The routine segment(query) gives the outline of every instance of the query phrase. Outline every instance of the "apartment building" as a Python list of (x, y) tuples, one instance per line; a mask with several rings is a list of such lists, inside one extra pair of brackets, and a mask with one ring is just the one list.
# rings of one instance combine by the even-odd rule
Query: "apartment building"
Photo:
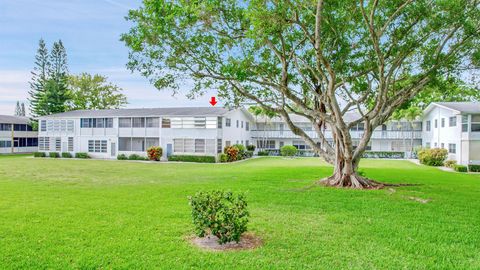
[(39, 118), (38, 150), (45, 152), (87, 152), (92, 158), (115, 158), (119, 154), (134, 154), (144, 155), (149, 146), (161, 146), (164, 150), (163, 158), (175, 154), (204, 155), (216, 155), (221, 152), (225, 146), (240, 143), (246, 145), (251, 143), (251, 128), (253, 124), (253, 118), (244, 108), (231, 110), (219, 107), (199, 108), (188, 107), (190, 108), (162, 108), (140, 109), (96, 110), (80, 110), (56, 114)]
[(0, 154), (25, 153), (29, 153), (37, 151), (38, 142), (37, 139), (37, 132), (32, 131), (29, 118), (24, 117), (12, 116), (4, 115), (0, 115)]
[(480, 103), (476, 102), (437, 102), (429, 105), (424, 112), (423, 119), (423, 124), (424, 128), (422, 136), (423, 146), (427, 148), (443, 148), (448, 150), (449, 155), (448, 159), (457, 161), (457, 163), (465, 165), (472, 164), (480, 164)]

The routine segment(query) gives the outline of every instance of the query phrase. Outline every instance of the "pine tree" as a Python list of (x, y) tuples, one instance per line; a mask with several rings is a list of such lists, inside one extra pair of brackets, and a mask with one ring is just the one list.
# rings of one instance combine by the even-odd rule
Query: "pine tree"
[(21, 116), (24, 116), (25, 118), (26, 114), (25, 105), (22, 101), (21, 106)]
[(13, 115), (17, 116), (21, 116), (21, 109), (19, 101), (17, 101), (15, 110), (15, 114)]
[(61, 40), (54, 42), (50, 55), (50, 64), (48, 72), (48, 80), (45, 86), (45, 96), (40, 102), (47, 105), (47, 114), (63, 112), (68, 109), (67, 103), (70, 99), (68, 88), (68, 68), (66, 51)]
[(36, 54), (35, 59), (35, 64), (34, 68), (32, 72), (32, 78), (29, 83), (31, 88), (29, 92), (30, 98), (29, 98), (31, 114), (35, 117), (45, 115), (46, 109), (46, 104), (42, 103), (43, 98), (45, 90), (45, 86), (47, 79), (48, 73), (50, 69), (50, 59), (48, 54), (48, 50), (43, 39), (40, 39), (39, 43), (39, 47)]

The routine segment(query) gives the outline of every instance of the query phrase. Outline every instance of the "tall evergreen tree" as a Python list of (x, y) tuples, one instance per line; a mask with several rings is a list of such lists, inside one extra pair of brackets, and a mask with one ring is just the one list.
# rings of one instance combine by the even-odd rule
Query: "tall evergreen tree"
[(50, 68), (50, 59), (46, 45), (43, 39), (40, 39), (39, 43), (39, 47), (36, 54), (35, 59), (35, 65), (32, 72), (32, 77), (30, 83), (29, 99), (31, 114), (34, 116), (40, 116), (45, 115), (46, 108), (46, 104), (43, 104), (42, 102), (45, 89), (44, 90)]
[(21, 116), (24, 116), (25, 118), (26, 114), (25, 105), (22, 101), (21, 105), (21, 109), (20, 113), (21, 111)]
[(41, 101), (47, 108), (46, 112), (47, 114), (63, 112), (68, 108), (66, 105), (70, 99), (68, 87), (68, 73), (67, 56), (66, 51), (61, 40), (54, 42), (49, 59), (50, 64), (48, 72), (48, 79), (45, 85), (45, 93)]
[(21, 110), (20, 103), (21, 102), (17, 101), (15, 110), (15, 114), (13, 115), (17, 116), (21, 116)]

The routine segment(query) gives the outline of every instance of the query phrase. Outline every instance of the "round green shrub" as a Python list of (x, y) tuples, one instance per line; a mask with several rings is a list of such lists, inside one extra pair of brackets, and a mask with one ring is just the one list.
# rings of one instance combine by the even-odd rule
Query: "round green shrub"
[(222, 154), (219, 154), (219, 159), (218, 157), (219, 162), (224, 163), (228, 162), (228, 155), (224, 153), (220, 153)]
[(128, 160), (128, 157), (124, 154), (119, 154), (117, 157), (118, 160)]
[(49, 155), (50, 158), (59, 158), (60, 156), (61, 155), (57, 152), (50, 152)]
[(247, 145), (247, 147), (246, 147), (248, 151), (255, 151), (256, 147), (255, 145)]
[(280, 152), (282, 156), (287, 157), (292, 157), (296, 155), (297, 153), (297, 148), (294, 146), (290, 145), (286, 145), (282, 147), (281, 146)]
[(448, 155), (448, 151), (446, 149), (440, 148), (435, 148), (431, 149), (423, 149), (419, 151), (418, 156), (420, 163), (425, 165), (432, 166), (442, 166)]
[(192, 216), (193, 222), (197, 236), (202, 237), (210, 234), (218, 237), (219, 244), (223, 244), (234, 241), (239, 242), (242, 235), (247, 229), (248, 218), (249, 214), (247, 210), (247, 203), (243, 194), (236, 195), (231, 192), (217, 191), (199, 192), (188, 199), (192, 208)]
[(62, 152), (61, 154), (62, 158), (72, 158), (73, 157), (71, 153), (67, 152)]
[(46, 153), (44, 152), (35, 152), (34, 155), (35, 158), (46, 157)]
[(260, 151), (256, 154), (259, 156), (268, 156), (269, 154), (269, 152), (267, 151)]

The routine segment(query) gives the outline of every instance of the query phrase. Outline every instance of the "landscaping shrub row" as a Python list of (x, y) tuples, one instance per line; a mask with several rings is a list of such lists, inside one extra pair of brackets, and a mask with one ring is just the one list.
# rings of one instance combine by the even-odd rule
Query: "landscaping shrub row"
[[(71, 153), (67, 152), (57, 153), (59, 152), (49, 152), (48, 155), (44, 152), (36, 152), (32, 155), (37, 158), (43, 158), (49, 156), (47, 157), (54, 158), (61, 158), (59, 157), (66, 158), (73, 158), (73, 156)], [(88, 154), (80, 152), (75, 154), (75, 158), (82, 159), (86, 159), (90, 158)]]
[(218, 161), (223, 163), (226, 162), (231, 162), (244, 159), (250, 158), (252, 157), (254, 153), (255, 147), (254, 145), (248, 145), (246, 148), (244, 145), (240, 144), (236, 144), (231, 146), (226, 146), (223, 153), (219, 154), (218, 159)]
[(397, 152), (379, 151), (365, 151), (363, 155), (363, 158), (383, 158), (398, 159), (402, 159), (405, 157), (404, 152)]
[(215, 163), (216, 161), (214, 156), (206, 156), (186, 155), (172, 155), (168, 157), (169, 162), (170, 161), (175, 161), (190, 162), (209, 163)]

